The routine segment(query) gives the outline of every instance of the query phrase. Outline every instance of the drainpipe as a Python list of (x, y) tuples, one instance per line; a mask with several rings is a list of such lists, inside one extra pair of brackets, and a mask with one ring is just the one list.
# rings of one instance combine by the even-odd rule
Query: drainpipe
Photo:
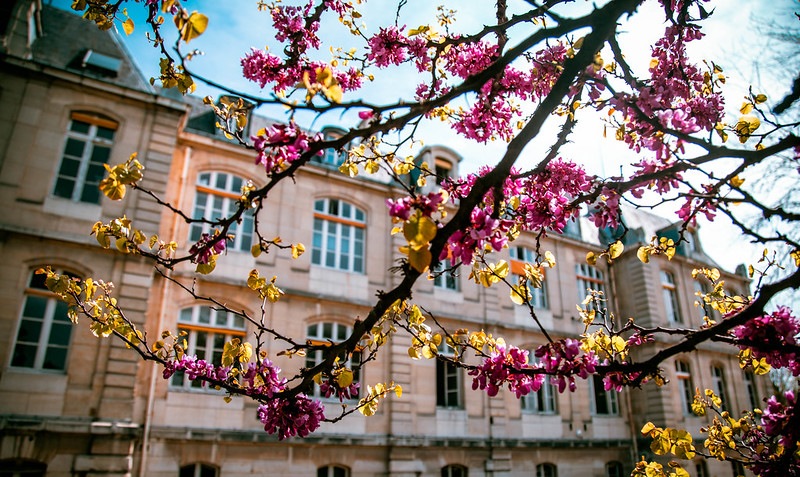
[[(138, 477), (146, 477), (145, 467), (146, 468), (150, 434), (154, 404), (154, 398), (156, 381), (158, 374), (155, 362), (153, 363), (149, 385), (142, 443), (142, 451), (139, 466)], [(186, 182), (188, 171), (188, 166), (191, 158), (192, 148), (187, 146), (185, 150), (183, 163), (178, 190), (178, 198), (176, 202), (176, 207), (180, 210), (182, 203), (182, 197)], [(166, 309), (169, 287), (169, 283), (165, 278), (162, 285), (159, 309), (158, 313), (156, 330), (159, 334), (163, 327), (163, 319)], [(174, 237), (178, 224), (179, 216), (175, 214), (170, 229), (169, 237)], [(171, 269), (165, 271), (167, 278), (171, 275)]]

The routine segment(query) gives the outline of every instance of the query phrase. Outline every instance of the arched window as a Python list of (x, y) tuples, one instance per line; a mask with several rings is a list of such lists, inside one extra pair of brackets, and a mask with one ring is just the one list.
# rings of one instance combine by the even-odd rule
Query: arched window
[(711, 368), (713, 390), (722, 401), (722, 409), (727, 410), (729, 404), (727, 398), (727, 387), (723, 367), (714, 364)]
[[(195, 204), (193, 212), (193, 219), (218, 220), (225, 217), (229, 217), (238, 207), (238, 202), (242, 194), (241, 190), (246, 181), (238, 176), (221, 172), (204, 172), (199, 174), (196, 189)], [(233, 242), (228, 241), (227, 248), (231, 250), (249, 252), (252, 246), (253, 238), (254, 220), (253, 209), (248, 209), (242, 216), (242, 222), (232, 224), (228, 232), (234, 236)], [(192, 223), (189, 240), (196, 243), (201, 237), (203, 233), (211, 234), (211, 226), (207, 223)]]
[(314, 208), (313, 238), (312, 247), (312, 264), (346, 271), (364, 273), (364, 256), (366, 219), (364, 211), (344, 201), (326, 198), (315, 201)]
[[(71, 336), (72, 324), (68, 316), (68, 304), (49, 291), (45, 285), (46, 274), (31, 273), (25, 292), (25, 296), (11, 362), (11, 366), (47, 370), (63, 371), (66, 367), (68, 351)], [(75, 275), (68, 273), (63, 273), (68, 276), (74, 277)]]
[[(533, 250), (522, 247), (511, 247), (511, 272), (517, 276), (525, 276), (524, 267), (526, 263), (535, 263)], [(534, 307), (545, 309), (549, 308), (549, 302), (547, 296), (546, 282), (543, 279), (540, 287), (534, 287), (529, 282), (528, 284), (531, 295), (530, 302)], [(516, 277), (511, 283), (518, 283)]]
[(662, 270), (660, 273), (660, 277), (665, 305), (666, 316), (669, 323), (682, 323), (683, 321), (680, 312), (675, 280), (671, 273)]
[(73, 112), (67, 133), (62, 158), (53, 188), (53, 195), (71, 200), (96, 204), (100, 203), (100, 195), (99, 184), (106, 173), (104, 165), (108, 163), (115, 133), (119, 124), (109, 119), (93, 113)]
[(5, 459), (0, 461), (0, 477), (44, 477), (46, 474), (47, 465), (43, 463), (31, 460), (23, 459)]
[(468, 477), (468, 468), (462, 465), (453, 464), (442, 467), (441, 472), (441, 477)]
[(676, 375), (680, 388), (681, 406), (684, 414), (689, 415), (693, 414), (691, 406), (694, 401), (694, 395), (695, 393), (691, 375), (689, 362), (681, 361), (675, 361)]
[[(536, 413), (545, 414), (555, 414), (557, 410), (556, 392), (555, 388), (550, 381), (549, 376), (545, 376), (544, 382), (539, 390), (524, 396), (521, 399), (521, 405), (523, 410)], [(538, 359), (534, 355), (533, 350), (530, 350), (528, 355), (531, 363), (538, 363)]]
[[(599, 292), (603, 292), (605, 300), (609, 298), (605, 293), (605, 287), (604, 274), (596, 268), (584, 263), (574, 265), (575, 267), (578, 296), (578, 303), (582, 302), (589, 293), (589, 290), (594, 290)], [(595, 305), (589, 305), (593, 307)]]
[[(462, 407), (461, 389), (462, 385), (461, 370), (453, 364), (444, 362), (436, 359), (437, 407), (458, 408)], [(455, 355), (453, 348), (445, 344), (443, 350), (439, 352), (442, 355), (451, 357)]]
[(536, 466), (536, 477), (557, 477), (557, 468), (554, 464), (548, 463), (544, 463)]
[(605, 467), (606, 471), (606, 477), (626, 477), (623, 471), (623, 467), (621, 463), (617, 461), (612, 461), (607, 463)]
[[(350, 336), (352, 329), (348, 326), (340, 323), (330, 322), (313, 323), (308, 326), (306, 335), (307, 341), (314, 345), (328, 345), (346, 340)], [(355, 351), (350, 358), (344, 355), (339, 356), (339, 362), (348, 367), (353, 371), (353, 379), (356, 383), (360, 381), (361, 377), (361, 351)], [(306, 355), (306, 367), (309, 368), (316, 366), (328, 357), (328, 350), (319, 350), (308, 351)], [(319, 387), (315, 385), (313, 395), (317, 397), (322, 397)]]
[(179, 477), (219, 477), (219, 469), (215, 466), (202, 463), (193, 463), (181, 467), (179, 473)]
[(339, 465), (329, 465), (318, 468), (317, 473), (317, 477), (350, 477), (350, 471), (347, 467)]
[[(213, 309), (207, 306), (193, 306), (180, 310), (178, 318), (178, 330), (188, 333), (185, 337), (187, 344), (186, 353), (216, 365), (221, 365), (223, 352), (225, 343), (236, 337), (243, 339), (246, 333), (244, 320), (241, 316), (228, 312)], [(171, 385), (181, 387), (201, 388), (203, 383), (201, 380), (189, 381), (184, 372), (177, 372), (172, 376)]]

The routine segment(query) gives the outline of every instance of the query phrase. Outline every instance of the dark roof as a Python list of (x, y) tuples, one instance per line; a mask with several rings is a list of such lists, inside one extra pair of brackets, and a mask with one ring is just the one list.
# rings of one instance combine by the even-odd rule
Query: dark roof
[[(149, 84), (133, 61), (130, 55), (114, 31), (102, 31), (92, 22), (84, 19), (75, 13), (44, 5), (42, 9), (42, 22), (43, 34), (35, 40), (32, 46), (32, 59), (39, 63), (73, 72), (84, 76), (91, 77), (129, 88), (147, 92), (154, 92), (154, 88)], [(93, 68), (91, 62), (85, 64), (86, 53), (90, 50), (101, 55), (100, 59), (114, 64), (113, 58), (119, 62), (115, 72), (102, 68)]]

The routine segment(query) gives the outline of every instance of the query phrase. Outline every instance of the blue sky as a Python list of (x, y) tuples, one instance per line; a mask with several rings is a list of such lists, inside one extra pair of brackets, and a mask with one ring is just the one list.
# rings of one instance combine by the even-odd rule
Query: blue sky
[[(689, 50), (696, 64), (705, 58), (723, 66), (728, 77), (725, 93), (731, 113), (738, 109), (750, 83), (773, 99), (782, 96), (788, 88), (787, 74), (774, 66), (754, 68), (755, 60), (771, 50), (773, 42), (765, 33), (782, 22), (793, 21), (788, 11), (794, 3), (790, 0), (752, 0), (746, 1), (720, 0), (706, 4), (708, 9), (718, 7), (710, 19), (703, 24), (708, 37), (702, 42), (702, 49)], [(268, 12), (258, 12), (256, 0), (193, 0), (184, 2), (185, 7), (205, 13), (210, 19), (208, 30), (188, 45), (205, 53), (193, 61), (193, 70), (238, 90), (257, 95), (267, 94), (252, 83), (242, 78), (239, 60), (252, 47), (261, 48), (268, 46), (276, 55), (282, 48), (272, 36), (271, 18)], [(572, 136), (573, 143), (564, 148), (564, 156), (584, 164), (588, 172), (603, 175), (616, 175), (634, 158), (627, 147), (611, 138), (603, 138), (603, 123), (587, 117)], [(400, 13), (399, 24), (414, 27), (434, 21), (437, 5), (442, 4), (458, 11), (455, 31), (471, 32), (494, 20), (493, 1), (485, 0), (437, 1), (409, 0)], [(650, 46), (664, 32), (663, 13), (656, 1), (652, 0), (642, 8), (632, 20), (621, 26), (621, 42), (630, 64), (640, 72), (645, 72), (650, 59)], [(464, 155), (461, 172), (473, 171), (482, 165), (495, 163), (503, 153), (505, 143), (500, 141), (482, 145), (463, 139), (439, 121), (428, 121), (417, 136), (425, 143), (445, 143)], [(358, 92), (361, 98), (381, 103), (390, 103), (401, 97), (411, 98), (418, 79), (411, 68), (380, 75), (376, 72), (377, 81)], [(130, 13), (136, 24), (136, 31), (130, 36), (121, 35), (147, 78), (158, 74), (158, 53), (145, 39), (146, 26), (138, 4), (131, 4)], [(395, 20), (396, 1), (372, 0), (357, 7), (364, 17), (369, 32)], [(320, 35), (323, 40), (345, 48), (360, 47), (334, 17), (323, 22)], [(549, 146), (558, 128), (557, 119), (552, 119), (546, 126), (541, 139), (530, 144), (523, 153), (523, 164), (532, 165)], [(745, 258), (738, 245), (705, 247), (711, 255), (728, 270)], [(329, 114), (312, 123), (310, 117), (300, 117), (303, 126), (319, 128), (327, 124), (352, 125), (358, 121), (354, 112), (345, 115)], [(703, 226), (701, 239), (708, 243), (720, 236), (731, 236), (735, 231), (719, 221)], [(570, 8), (575, 15), (592, 7), (592, 3), (579, 0)], [(200, 84), (196, 94), (218, 96), (218, 91)], [(284, 115), (281, 109), (264, 109), (260, 113), (279, 119)], [(68, 9), (72, 0), (52, 0), (52, 5)], [(328, 61), (332, 58), (326, 44), (317, 59)], [(510, 13), (526, 3), (519, 0), (509, 2)], [(668, 218), (677, 219), (669, 210), (661, 210)], [(745, 256), (755, 253), (748, 248)], [(165, 29), (172, 30), (172, 25), (168, 23)]]

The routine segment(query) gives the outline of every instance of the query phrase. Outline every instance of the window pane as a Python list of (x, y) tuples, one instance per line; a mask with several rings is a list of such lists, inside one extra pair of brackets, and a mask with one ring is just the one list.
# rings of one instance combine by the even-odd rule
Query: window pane
[(202, 324), (210, 324), (210, 315), (211, 309), (208, 307), (202, 306), (204, 307), (200, 307), (198, 317), (198, 322)]
[(107, 163), (110, 155), (110, 148), (103, 146), (99, 146), (95, 145), (92, 152), (91, 158), (91, 162), (103, 164)]
[(198, 178), (198, 185), (201, 185), (206, 186), (210, 185), (210, 173), (201, 173)]
[(50, 335), (48, 340), (49, 344), (66, 346), (69, 344), (70, 334), (71, 336), (72, 325), (63, 323), (53, 323), (50, 330)]
[(26, 296), (23, 314), (24, 317), (33, 318), (44, 318), (48, 299), (43, 297), (35, 296)]
[(322, 337), (325, 339), (333, 339), (333, 323), (327, 322), (329, 323), (323, 323), (322, 332)]
[(54, 190), (54, 195), (58, 197), (71, 198), (74, 189), (75, 181), (63, 178), (59, 178), (56, 183)]
[(23, 367), (34, 367), (35, 358), (37, 349), (36, 345), (17, 343), (12, 360), (12, 366)]
[(97, 131), (97, 137), (104, 139), (111, 140), (113, 140), (114, 135), (115, 131), (112, 129), (107, 128), (100, 126), (98, 126)]
[(61, 370), (65, 369), (67, 348), (61, 347), (48, 347), (46, 351), (44, 361), (42, 365), (42, 369), (54, 369)]
[(219, 173), (217, 173), (216, 176), (215, 187), (218, 189), (222, 190), (226, 190), (227, 174)]
[(100, 203), (100, 192), (97, 184), (87, 184), (83, 189), (80, 199), (81, 202), (94, 203)]
[(82, 134), (87, 134), (90, 128), (90, 124), (81, 121), (75, 120), (71, 120), (70, 130)]
[(80, 165), (80, 160), (64, 157), (59, 171), (59, 175), (66, 176), (72, 178), (76, 177), (78, 173)]

